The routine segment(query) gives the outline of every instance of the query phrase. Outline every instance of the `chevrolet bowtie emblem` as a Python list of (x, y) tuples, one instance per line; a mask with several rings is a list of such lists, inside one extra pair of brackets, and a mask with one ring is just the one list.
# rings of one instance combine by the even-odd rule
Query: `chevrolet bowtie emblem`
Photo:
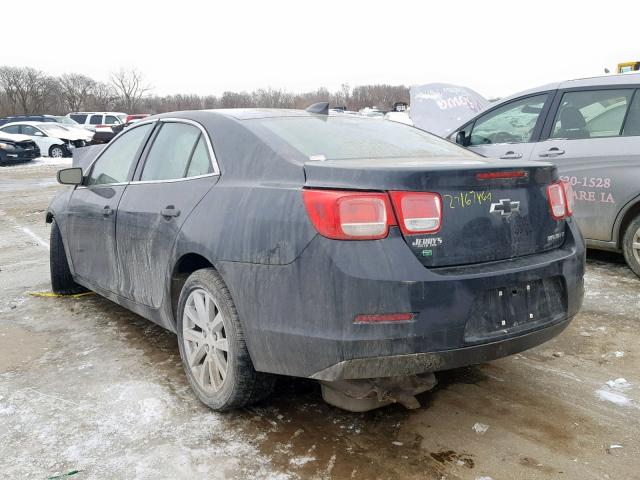
[(519, 212), (520, 202), (518, 201), (512, 201), (509, 199), (500, 199), (497, 203), (492, 203), (490, 209), (490, 213), (502, 215), (500, 216), (504, 217), (510, 217), (513, 212)]

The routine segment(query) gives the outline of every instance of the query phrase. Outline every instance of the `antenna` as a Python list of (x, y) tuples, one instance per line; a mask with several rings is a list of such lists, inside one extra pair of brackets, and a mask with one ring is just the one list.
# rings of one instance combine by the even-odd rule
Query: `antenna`
[(311, 105), (304, 110), (308, 112), (316, 114), (328, 115), (329, 111), (329, 102), (318, 102)]

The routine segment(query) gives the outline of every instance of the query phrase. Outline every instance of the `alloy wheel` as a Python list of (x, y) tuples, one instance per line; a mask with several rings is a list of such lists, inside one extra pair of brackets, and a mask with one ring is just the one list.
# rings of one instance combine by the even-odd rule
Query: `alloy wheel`
[(59, 158), (63, 157), (64, 153), (61, 148), (57, 147), (55, 148), (53, 148), (51, 152), (51, 156), (55, 158)]
[(195, 289), (189, 295), (186, 301), (183, 314), (182, 329), (184, 348), (188, 365), (195, 380), (202, 389), (209, 392), (217, 392), (223, 385), (227, 375), (229, 346), (226, 334), (226, 320), (219, 307), (209, 293), (203, 289)]
[(638, 228), (635, 233), (632, 239), (632, 251), (635, 259), (638, 264), (640, 264), (640, 228)]

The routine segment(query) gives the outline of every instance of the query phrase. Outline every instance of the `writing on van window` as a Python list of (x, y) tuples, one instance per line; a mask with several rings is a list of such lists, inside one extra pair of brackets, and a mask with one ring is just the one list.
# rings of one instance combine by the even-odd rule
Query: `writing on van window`
[(573, 196), (575, 201), (582, 202), (589, 202), (608, 203), (615, 204), (615, 200), (612, 194), (607, 191), (585, 190), (581, 190), (580, 187), (584, 188), (607, 189), (611, 188), (611, 178), (593, 177), (560, 176), (561, 180), (571, 184), (574, 188)]
[(443, 199), (446, 205), (453, 209), (458, 208), (465, 208), (474, 205), (481, 205), (492, 201), (492, 193), (485, 191), (464, 191), (466, 192), (461, 192), (451, 195), (447, 194), (443, 195)]

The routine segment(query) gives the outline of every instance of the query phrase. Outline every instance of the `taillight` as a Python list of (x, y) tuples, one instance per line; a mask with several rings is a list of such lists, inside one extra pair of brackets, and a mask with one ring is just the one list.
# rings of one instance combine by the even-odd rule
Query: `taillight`
[(303, 199), (310, 219), (317, 231), (322, 235), (328, 238), (346, 240), (368, 240), (385, 238), (388, 234), (389, 226), (396, 224), (395, 217), (386, 193), (304, 189), (303, 194)]
[(398, 223), (401, 229), (404, 234), (435, 233), (440, 229), (442, 221), (442, 201), (440, 195), (436, 193), (424, 192), (414, 192), (392, 191), (389, 193), (398, 219)]
[(552, 184), (547, 187), (547, 191), (552, 217), (556, 220), (561, 220), (571, 215), (573, 211), (573, 190), (570, 184), (566, 182), (558, 182)]
[(569, 182), (563, 181), (562, 184), (564, 188), (565, 195), (567, 207), (567, 215), (569, 216), (573, 214), (574, 208), (574, 195), (572, 186)]

